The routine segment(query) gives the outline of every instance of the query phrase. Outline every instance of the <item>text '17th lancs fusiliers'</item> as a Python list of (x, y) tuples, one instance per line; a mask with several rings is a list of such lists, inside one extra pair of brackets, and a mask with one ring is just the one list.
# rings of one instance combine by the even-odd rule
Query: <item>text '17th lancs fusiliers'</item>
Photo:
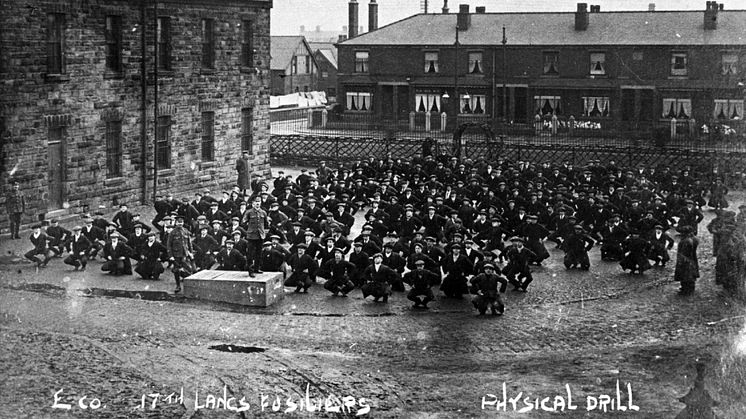
[(570, 385), (566, 384), (564, 393), (552, 396), (536, 397), (519, 392), (509, 395), (506, 382), (502, 384), (502, 391), (501, 395), (487, 394), (482, 397), (481, 406), (483, 410), (512, 411), (520, 413), (527, 413), (532, 411), (563, 412), (567, 410), (575, 410), (582, 409), (589, 411), (609, 412), (618, 411), (639, 411), (640, 407), (633, 403), (632, 383), (627, 383), (623, 389), (617, 379), (615, 392), (610, 394), (586, 395), (585, 399), (580, 398), (580, 405), (578, 399), (573, 397)]

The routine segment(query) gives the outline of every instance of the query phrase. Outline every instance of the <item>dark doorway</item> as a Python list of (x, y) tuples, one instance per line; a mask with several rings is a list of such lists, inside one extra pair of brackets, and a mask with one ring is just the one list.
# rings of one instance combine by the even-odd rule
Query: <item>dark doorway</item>
[(519, 123), (523, 123), (528, 122), (527, 107), (528, 88), (515, 87), (514, 92), (515, 95), (514, 100), (514, 118), (515, 122)]

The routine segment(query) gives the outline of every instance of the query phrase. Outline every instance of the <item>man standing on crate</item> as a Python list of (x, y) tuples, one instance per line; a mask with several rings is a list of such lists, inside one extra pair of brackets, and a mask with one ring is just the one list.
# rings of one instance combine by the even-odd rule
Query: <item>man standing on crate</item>
[(20, 239), (19, 231), (23, 213), (25, 212), (25, 198), (20, 189), (20, 183), (15, 182), (11, 191), (6, 196), (6, 210), (10, 220), (10, 229), (11, 239)]
[(261, 207), (261, 198), (257, 196), (253, 199), (251, 208), (246, 211), (244, 222), (246, 226), (246, 239), (248, 243), (247, 258), (246, 266), (250, 277), (254, 277), (258, 273), (263, 273), (261, 270), (261, 255), (264, 239), (266, 238), (268, 225), (268, 215)]

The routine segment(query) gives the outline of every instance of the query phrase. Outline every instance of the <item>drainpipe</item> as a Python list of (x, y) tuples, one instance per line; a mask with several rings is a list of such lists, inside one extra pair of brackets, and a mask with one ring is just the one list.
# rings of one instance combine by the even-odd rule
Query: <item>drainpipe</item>
[(154, 12), (153, 16), (154, 28), (154, 35), (153, 39), (154, 43), (154, 133), (153, 137), (154, 153), (154, 161), (153, 168), (154, 166), (153, 181), (153, 202), (156, 202), (157, 192), (158, 170), (157, 164), (158, 152), (157, 134), (158, 130), (158, 47), (158, 0), (154, 0)]
[(140, 16), (141, 42), (141, 53), (142, 51), (141, 65), (141, 118), (141, 204), (146, 204), (148, 195), (147, 194), (147, 79), (146, 56), (146, 0), (141, 0)]

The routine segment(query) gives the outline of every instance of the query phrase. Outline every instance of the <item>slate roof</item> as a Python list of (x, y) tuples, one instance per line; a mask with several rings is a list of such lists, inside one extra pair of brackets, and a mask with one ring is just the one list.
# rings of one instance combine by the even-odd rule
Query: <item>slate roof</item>
[(271, 36), (270, 55), (271, 53), (271, 70), (284, 70), (290, 65), (292, 58), (299, 45), (304, 42), (304, 36)]
[[(746, 10), (725, 10), (718, 13), (718, 25), (716, 30), (704, 30), (704, 11), (606, 12), (589, 13), (589, 25), (586, 31), (576, 31), (574, 27), (575, 12), (519, 13), (497, 13), (471, 14), (471, 27), (459, 33), (459, 43), (463, 45), (500, 45), (502, 40), (502, 26), (506, 27), (508, 45), (684, 45), (746, 45)], [(417, 14), (340, 43), (345, 46), (364, 45), (454, 45), (455, 39), (456, 13), (444, 14)]]
[(309, 45), (314, 52), (318, 51), (336, 68), (338, 67), (337, 54), (337, 50), (336, 46), (332, 43), (322, 42), (309, 42)]

